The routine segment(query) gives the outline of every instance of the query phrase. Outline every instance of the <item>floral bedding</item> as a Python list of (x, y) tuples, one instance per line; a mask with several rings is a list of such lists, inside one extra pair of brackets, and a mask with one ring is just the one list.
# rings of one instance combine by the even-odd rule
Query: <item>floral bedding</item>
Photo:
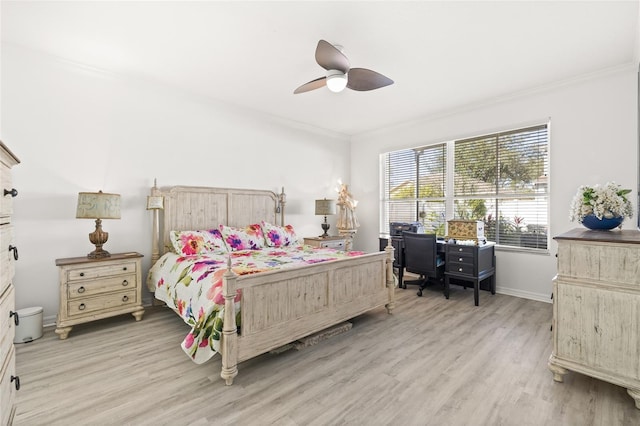
[[(215, 251), (190, 255), (178, 254), (171, 252), (162, 256), (151, 269), (148, 276), (149, 283), (155, 288), (155, 297), (177, 311), (184, 321), (192, 327), (181, 345), (183, 349), (193, 361), (199, 364), (209, 360), (220, 348), (220, 338), (222, 331), (224, 307), (224, 298), (222, 292), (222, 278), (227, 269), (227, 259), (231, 255), (232, 271), (238, 275), (244, 275), (279, 269), (292, 268), (354, 256), (362, 255), (364, 252), (345, 252), (332, 249), (297, 245), (282, 247), (266, 247), (260, 250)], [(239, 314), (241, 295), (239, 291), (235, 299), (237, 326), (241, 327)]]

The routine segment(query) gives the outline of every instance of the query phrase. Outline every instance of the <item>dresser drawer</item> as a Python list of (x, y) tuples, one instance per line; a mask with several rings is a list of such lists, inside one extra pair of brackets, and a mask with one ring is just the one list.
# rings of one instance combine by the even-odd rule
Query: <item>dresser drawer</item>
[(83, 298), (95, 295), (128, 289), (134, 289), (138, 286), (137, 277), (134, 273), (133, 275), (116, 276), (95, 281), (84, 281), (72, 282), (67, 284), (68, 290), (68, 298), (70, 299)]
[(15, 368), (15, 353), (12, 345), (7, 358), (2, 360), (3, 362), (0, 368), (0, 416), (2, 425), (7, 425), (11, 421), (14, 411), (14, 404), (16, 397), (16, 383), (12, 380), (12, 376), (17, 376)]
[(10, 316), (10, 313), (15, 311), (14, 287), (11, 285), (0, 297), (0, 365), (4, 359), (5, 360), (7, 355), (12, 348), (15, 332), (15, 316)]
[(120, 308), (125, 306), (138, 305), (136, 288), (130, 290), (121, 292), (106, 294), (101, 296), (81, 298), (68, 301), (67, 308), (68, 315), (71, 317), (84, 315), (98, 311), (103, 311), (116, 308)]
[(135, 261), (128, 262), (120, 262), (112, 264), (108, 264), (101, 266), (86, 266), (79, 268), (68, 269), (67, 275), (68, 282), (114, 276), (121, 275), (135, 274), (137, 262)]
[[(2, 190), (6, 189), (10, 191), (13, 189), (12, 182), (11, 169), (0, 162), (0, 179)], [(11, 194), (6, 194), (8, 195), (3, 195), (0, 199), (0, 217), (12, 216), (13, 210), (13, 198)]]
[(0, 226), (0, 246), (1, 250), (0, 257), (0, 295), (12, 281), (14, 276), (15, 266), (14, 251), (7, 250), (9, 247), (14, 245), (14, 241), (13, 226), (8, 224)]

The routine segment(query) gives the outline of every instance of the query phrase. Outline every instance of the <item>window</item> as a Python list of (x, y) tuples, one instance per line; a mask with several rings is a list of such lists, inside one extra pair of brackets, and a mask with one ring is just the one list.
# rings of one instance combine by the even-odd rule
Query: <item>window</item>
[(381, 156), (381, 233), (389, 233), (389, 222), (421, 222), (427, 232), (434, 232), (442, 237), (446, 234), (446, 219), (481, 220), (485, 221), (485, 236), (499, 245), (547, 250), (548, 240), (548, 127), (546, 124), (532, 127), (428, 146), (386, 153)]

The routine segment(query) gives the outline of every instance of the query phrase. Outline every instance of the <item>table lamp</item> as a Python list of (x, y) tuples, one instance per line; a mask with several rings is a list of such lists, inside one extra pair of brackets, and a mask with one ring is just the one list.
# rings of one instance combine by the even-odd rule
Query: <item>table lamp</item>
[(332, 215), (336, 214), (336, 205), (335, 200), (329, 200), (325, 198), (320, 200), (315, 200), (315, 215), (320, 215), (324, 216), (324, 223), (320, 224), (324, 232), (320, 237), (325, 238), (329, 236), (327, 232), (331, 226), (327, 222), (327, 215)]
[(120, 208), (120, 195), (105, 193), (100, 191), (96, 193), (86, 192), (79, 192), (78, 198), (76, 218), (87, 219), (95, 219), (96, 226), (95, 231), (89, 234), (89, 239), (91, 243), (95, 245), (95, 250), (87, 255), (88, 258), (96, 259), (110, 257), (110, 253), (101, 247), (108, 241), (108, 233), (102, 230), (102, 219), (120, 219), (121, 215)]

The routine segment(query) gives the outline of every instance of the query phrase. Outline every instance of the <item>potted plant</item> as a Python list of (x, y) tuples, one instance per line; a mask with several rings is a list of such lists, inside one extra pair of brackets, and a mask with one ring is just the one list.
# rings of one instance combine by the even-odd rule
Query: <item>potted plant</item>
[(627, 199), (626, 195), (630, 193), (631, 189), (623, 189), (614, 182), (608, 182), (604, 185), (580, 186), (571, 202), (569, 218), (572, 221), (577, 221), (590, 229), (612, 229), (616, 227), (620, 227), (625, 218), (631, 218), (633, 215), (633, 210), (631, 202)]

